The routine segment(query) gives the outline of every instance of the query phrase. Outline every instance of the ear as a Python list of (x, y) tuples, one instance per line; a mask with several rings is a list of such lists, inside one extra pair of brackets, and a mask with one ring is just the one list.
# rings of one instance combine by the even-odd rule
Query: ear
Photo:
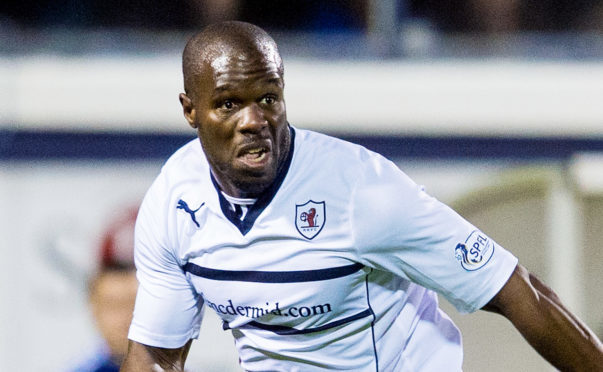
[(196, 118), (196, 111), (194, 107), (191, 99), (184, 93), (179, 93), (179, 99), (183, 109), (183, 113), (185, 118), (191, 127), (196, 129), (197, 125), (195, 120)]

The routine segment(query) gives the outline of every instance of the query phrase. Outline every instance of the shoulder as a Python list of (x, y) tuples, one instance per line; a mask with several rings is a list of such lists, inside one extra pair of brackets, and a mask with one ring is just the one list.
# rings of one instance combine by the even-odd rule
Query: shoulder
[(299, 156), (307, 160), (311, 156), (315, 159), (313, 163), (315, 167), (328, 168), (332, 171), (336, 170), (338, 174), (346, 174), (350, 182), (357, 184), (371, 184), (376, 183), (384, 185), (391, 184), (407, 184), (410, 180), (404, 172), (392, 161), (380, 154), (357, 144), (341, 139), (307, 130), (296, 130), (299, 134), (299, 141), (296, 137), (296, 147), (299, 143)]
[(296, 139), (295, 145), (301, 150), (306, 151), (320, 150), (319, 154), (330, 153), (328, 154), (336, 153), (353, 157), (360, 156), (366, 156), (372, 154), (377, 154), (362, 146), (336, 137), (310, 130), (296, 128), (294, 127)]
[[(347, 192), (351, 195), (366, 196), (374, 200), (376, 190), (385, 193), (392, 193), (397, 194), (404, 191), (406, 187), (414, 187), (413, 182), (394, 163), (383, 156), (360, 145), (330, 136), (307, 130), (295, 128), (295, 147), (291, 173), (296, 175), (290, 179), (297, 181), (297, 185), (306, 184), (310, 187), (324, 188), (328, 184), (330, 189), (335, 189), (342, 193)], [(358, 195), (355, 190), (371, 190), (370, 193), (363, 192)]]
[(209, 166), (199, 140), (195, 138), (181, 147), (169, 157), (162, 168), (162, 173), (168, 173), (170, 177), (185, 178), (195, 176), (204, 170), (208, 170)]
[(345, 140), (328, 135), (308, 130), (294, 128), (296, 135), (295, 141), (296, 151), (296, 156), (303, 158), (305, 162), (311, 159), (315, 159), (313, 163), (322, 166), (320, 167), (337, 166), (337, 170), (347, 169), (352, 170), (361, 171), (363, 167), (373, 167), (381, 163), (392, 163), (381, 155), (362, 146)]
[(154, 236), (161, 240), (173, 241), (173, 236), (175, 232), (172, 227), (177, 225), (168, 222), (176, 218), (178, 200), (183, 199), (192, 205), (199, 204), (198, 199), (204, 197), (214, 189), (211, 183), (209, 167), (199, 141), (196, 139), (189, 142), (176, 151), (166, 162), (146, 193), (139, 211), (136, 226), (140, 236), (143, 236), (142, 232), (147, 231), (149, 236)]
[(181, 147), (169, 157), (162, 167), (160, 172), (147, 192), (147, 197), (152, 197), (165, 198), (175, 192), (177, 193), (192, 187), (201, 183), (210, 183), (209, 170), (209, 166), (198, 139), (193, 139)]

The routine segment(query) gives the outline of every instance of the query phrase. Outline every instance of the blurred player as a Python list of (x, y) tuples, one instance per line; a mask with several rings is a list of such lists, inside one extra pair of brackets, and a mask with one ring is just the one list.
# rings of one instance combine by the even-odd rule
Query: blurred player
[(132, 209), (123, 216), (114, 221), (105, 233), (100, 248), (100, 264), (89, 284), (89, 301), (93, 317), (96, 323), (97, 328), (103, 338), (103, 342), (91, 357), (75, 369), (74, 372), (117, 372), (126, 354), (128, 341), (127, 336), (128, 328), (131, 321), (138, 284), (133, 259), (133, 245), (134, 225), (136, 217), (136, 210)]
[(129, 351), (122, 371), (182, 370), (192, 339), (198, 337), (204, 305), (223, 319), (223, 328), (232, 331), (244, 371), (460, 371), (462, 366), (461, 336), (451, 320), (438, 308), (436, 291), (465, 313), (482, 309), (497, 312), (508, 318), (538, 352), (561, 370), (595, 370), (603, 368), (603, 346), (590, 330), (564, 307), (554, 293), (519, 265), (515, 257), (446, 206), (431, 197), (388, 160), (357, 145), (290, 126), (286, 119), (283, 64), (275, 43), (264, 31), (248, 23), (228, 22), (210, 26), (189, 41), (183, 54), (185, 92), (179, 96), (187, 122), (197, 131), (199, 139), (186, 144), (170, 158), (145, 196), (136, 225), (135, 257), (140, 284), (130, 334)]

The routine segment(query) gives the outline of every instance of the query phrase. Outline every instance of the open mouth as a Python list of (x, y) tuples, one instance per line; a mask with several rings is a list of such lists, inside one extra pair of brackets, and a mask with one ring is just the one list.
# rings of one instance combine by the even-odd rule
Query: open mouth
[(243, 157), (244, 157), (246, 161), (254, 163), (260, 163), (266, 157), (267, 153), (267, 149), (262, 147), (258, 148), (254, 148), (250, 149), (243, 153)]
[(238, 157), (243, 162), (248, 166), (255, 167), (259, 166), (263, 166), (269, 161), (270, 157), (270, 147), (266, 145), (262, 144), (253, 145), (247, 146), (241, 150)]

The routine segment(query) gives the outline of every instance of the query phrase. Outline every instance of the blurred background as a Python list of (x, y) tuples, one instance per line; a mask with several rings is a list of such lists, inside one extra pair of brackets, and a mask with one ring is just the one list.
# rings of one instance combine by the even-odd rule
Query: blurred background
[[(179, 56), (188, 37), (208, 23), (232, 18), (256, 23), (274, 35), (284, 60), (289, 121), (295, 126), (312, 129), (357, 142), (387, 156), (436, 197), (450, 205), (520, 258), (521, 262), (551, 285), (567, 305), (603, 338), (603, 248), (603, 3), (599, 0), (352, 0), (348, 1), (254, 0), (41, 0), (4, 0), (0, 5), (0, 359), (0, 371), (83, 371), (108, 350), (97, 316), (96, 281), (106, 268), (107, 254), (128, 257), (130, 232), (131, 215), (169, 154), (195, 136), (182, 117), (177, 95), (183, 90)], [(485, 313), (459, 316), (447, 303), (442, 303), (464, 333), (466, 371), (552, 371), (503, 318)], [(195, 342), (187, 366), (190, 371), (239, 371), (231, 335), (222, 330), (215, 316), (208, 311), (200, 340)], [(123, 248), (108, 249), (108, 239)]]

